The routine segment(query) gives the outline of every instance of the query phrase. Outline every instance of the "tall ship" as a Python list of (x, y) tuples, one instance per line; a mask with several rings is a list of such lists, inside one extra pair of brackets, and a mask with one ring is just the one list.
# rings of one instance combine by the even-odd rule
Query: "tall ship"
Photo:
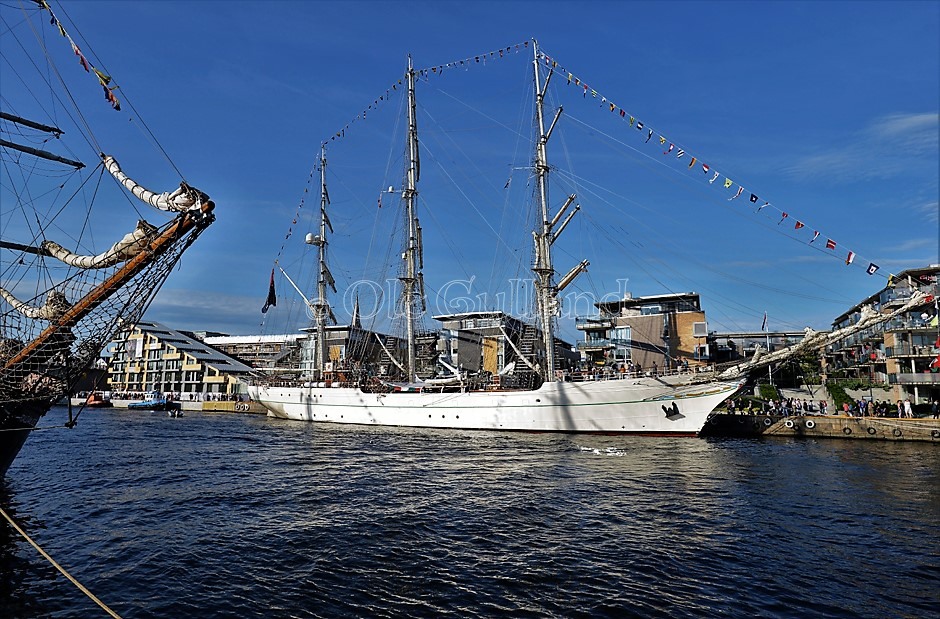
[[(295, 377), (279, 373), (259, 377), (249, 389), (251, 397), (265, 406), (274, 417), (313, 422), (474, 430), (695, 436), (717, 405), (737, 392), (744, 382), (743, 373), (702, 380), (690, 375), (659, 376), (657, 372), (625, 372), (589, 380), (561, 369), (561, 350), (555, 331), (562, 291), (590, 266), (584, 259), (559, 278), (553, 262), (553, 246), (580, 208), (570, 194), (559, 209), (550, 208), (548, 143), (563, 110), (557, 108), (552, 119), (546, 117), (545, 93), (554, 72), (534, 40), (524, 46), (531, 50), (534, 145), (531, 173), (538, 221), (533, 232), (531, 269), (534, 285), (534, 325), (526, 331), (536, 342), (525, 351), (504, 330), (502, 336), (515, 358), (487, 377), (471, 376), (442, 359), (430, 370), (420, 362), (427, 334), (420, 324), (425, 308), (423, 233), (416, 210), (420, 169), (416, 100), (416, 73), (411, 58), (401, 84), (406, 91), (407, 139), (402, 187), (388, 189), (387, 193), (401, 195), (404, 239), (398, 278), (401, 288), (400, 310), (405, 334), (393, 344), (373, 333), (392, 371), (379, 372), (365, 363), (339, 364), (327, 349), (327, 333), (333, 314), (327, 293), (336, 286), (327, 261), (328, 234), (333, 230), (327, 213), (330, 201), (326, 185), (326, 149), (322, 148), (319, 164), (321, 182), (319, 232), (309, 234), (306, 241), (317, 248), (317, 289), (315, 299), (305, 299), (313, 319), (312, 340), (315, 344), (311, 367)], [(508, 380), (509, 371), (528, 379)], [(396, 373), (398, 382), (384, 377)]]
[[(46, 0), (4, 4), (2, 41), (4, 66), (0, 104), (0, 156), (2, 160), (0, 231), (0, 476), (4, 475), (39, 420), (57, 402), (68, 396), (119, 329), (140, 319), (186, 249), (214, 220), (214, 204), (206, 194), (187, 183), (159, 145), (142, 165), (140, 151), (129, 149), (123, 132), (149, 135), (145, 142), (157, 142), (136, 112), (128, 118), (128, 100), (74, 25)], [(180, 176), (178, 186), (164, 192), (152, 191), (133, 178), (146, 176), (156, 160), (161, 160), (161, 178), (168, 169)], [(127, 149), (126, 173), (110, 146)], [(76, 416), (70, 406), (67, 427), (75, 426)]]

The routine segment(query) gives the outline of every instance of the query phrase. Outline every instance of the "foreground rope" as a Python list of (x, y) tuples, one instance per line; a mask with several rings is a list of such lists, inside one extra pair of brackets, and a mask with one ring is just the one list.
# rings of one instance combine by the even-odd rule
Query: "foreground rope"
[(121, 619), (119, 615), (112, 610), (73, 577), (63, 568), (24, 532), (4, 510), (0, 507), (0, 513), (20, 535), (25, 539), (46, 559), (62, 574), (87, 596), (112, 617), (116, 619)]

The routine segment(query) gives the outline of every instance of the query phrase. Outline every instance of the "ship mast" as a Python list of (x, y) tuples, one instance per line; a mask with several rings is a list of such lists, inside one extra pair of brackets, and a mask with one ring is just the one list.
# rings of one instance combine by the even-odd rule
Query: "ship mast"
[(533, 232), (535, 251), (535, 262), (533, 269), (536, 275), (537, 310), (542, 332), (545, 351), (545, 366), (542, 370), (542, 377), (547, 382), (554, 382), (555, 356), (554, 318), (558, 311), (558, 294), (573, 281), (578, 274), (586, 269), (589, 264), (585, 259), (567, 273), (556, 286), (553, 282), (554, 270), (551, 255), (551, 247), (580, 208), (577, 204), (556, 230), (556, 226), (575, 199), (576, 195), (570, 195), (559, 211), (550, 220), (548, 212), (548, 176), (549, 170), (546, 145), (564, 108), (559, 107), (550, 125), (546, 131), (544, 115), (544, 96), (553, 73), (551, 69), (542, 85), (539, 68), (540, 60), (537, 41), (533, 40), (533, 65), (538, 139), (536, 144), (535, 167), (541, 222), (538, 230)]
[(406, 185), (403, 191), (406, 222), (408, 233), (407, 245), (402, 255), (405, 274), (399, 278), (403, 287), (402, 297), (404, 306), (407, 334), (407, 378), (409, 382), (416, 380), (416, 335), (415, 331), (416, 313), (416, 301), (420, 301), (422, 314), (425, 309), (423, 273), (423, 252), (421, 238), (421, 229), (416, 212), (417, 183), (420, 173), (419, 150), (417, 132), (415, 88), (415, 73), (410, 54), (408, 58), (407, 82), (408, 104), (408, 165), (406, 173)]
[(316, 302), (312, 304), (316, 328), (317, 340), (314, 359), (314, 369), (321, 378), (326, 365), (327, 354), (326, 337), (326, 322), (330, 314), (330, 308), (327, 298), (327, 285), (336, 293), (335, 283), (326, 263), (327, 233), (327, 227), (332, 233), (332, 227), (327, 214), (327, 207), (330, 202), (326, 182), (326, 162), (325, 145), (321, 145), (320, 164), (321, 196), (319, 235), (311, 237), (308, 234), (307, 243), (318, 246), (318, 273), (317, 288), (318, 296)]

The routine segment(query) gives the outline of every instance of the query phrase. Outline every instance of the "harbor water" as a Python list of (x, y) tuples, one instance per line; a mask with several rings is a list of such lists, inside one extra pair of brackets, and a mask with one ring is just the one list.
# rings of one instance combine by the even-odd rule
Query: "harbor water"
[[(797, 439), (705, 439), (438, 431), (305, 424), (250, 415), (191, 412), (178, 419), (159, 413), (106, 409), (83, 411), (77, 428), (35, 431), (7, 475), (0, 500), (4, 509), (64, 568), (122, 617), (743, 617), (935, 617), (940, 604), (940, 451), (936, 444)], [(3, 522), (0, 531), (0, 617), (88, 618), (106, 615)], [(63, 424), (66, 410), (57, 407), (40, 422), (45, 427)]]

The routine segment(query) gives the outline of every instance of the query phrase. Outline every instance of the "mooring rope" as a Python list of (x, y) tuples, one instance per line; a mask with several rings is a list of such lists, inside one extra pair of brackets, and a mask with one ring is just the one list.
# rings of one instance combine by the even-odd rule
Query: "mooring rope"
[(27, 541), (46, 559), (62, 574), (81, 591), (112, 617), (116, 619), (121, 619), (119, 615), (112, 610), (72, 576), (49, 555), (24, 532), (4, 510), (0, 507), (0, 513), (21, 536)]

